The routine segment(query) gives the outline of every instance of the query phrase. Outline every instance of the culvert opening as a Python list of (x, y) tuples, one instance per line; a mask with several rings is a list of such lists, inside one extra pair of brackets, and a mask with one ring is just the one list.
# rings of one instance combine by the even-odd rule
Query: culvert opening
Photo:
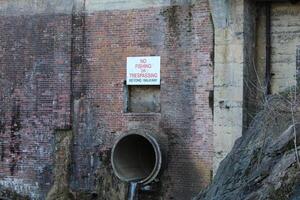
[(112, 151), (112, 164), (114, 172), (121, 180), (128, 182), (137, 182), (141, 183), (146, 184), (154, 180), (158, 174), (161, 166), (161, 153), (158, 144), (155, 139), (150, 136), (146, 135), (134, 134), (128, 134), (119, 139), (115, 144)]

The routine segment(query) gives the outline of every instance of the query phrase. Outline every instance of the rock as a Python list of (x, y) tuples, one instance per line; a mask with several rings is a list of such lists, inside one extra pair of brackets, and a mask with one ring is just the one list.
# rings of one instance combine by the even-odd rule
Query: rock
[[(300, 114), (298, 110), (299, 102), (293, 102), (289, 94), (271, 96), (262, 110), (255, 118), (248, 129), (242, 137), (237, 140), (232, 150), (222, 162), (212, 183), (206, 190), (201, 192), (194, 200), (287, 200), (300, 200), (300, 167), (296, 157), (296, 151), (300, 156), (300, 125), (293, 122), (300, 122)], [(291, 110), (291, 105), (294, 105), (293, 112)], [(295, 141), (297, 147), (295, 149)]]
[(31, 199), (27, 196), (19, 194), (11, 190), (3, 188), (4, 187), (0, 186), (0, 200), (29, 200)]

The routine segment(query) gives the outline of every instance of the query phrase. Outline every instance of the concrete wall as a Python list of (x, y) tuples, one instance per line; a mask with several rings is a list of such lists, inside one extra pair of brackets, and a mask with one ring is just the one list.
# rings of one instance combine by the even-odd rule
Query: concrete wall
[(271, 82), (272, 88), (272, 93), (277, 93), (282, 91), (287, 88), (296, 85), (296, 55), (297, 47), (300, 43), (300, 4), (274, 3), (271, 9), (271, 27), (272, 34), (271, 38), (272, 42), (271, 44), (272, 54), (271, 58), (272, 72), (272, 78)]
[[(299, 44), (300, 37), (299, 32), (300, 32), (299, 25), (299, 4), (281, 3), (271, 3), (271, 36), (270, 34), (271, 40), (271, 93), (276, 93), (281, 92), (286, 89), (296, 84), (296, 57), (297, 47)], [(257, 32), (256, 39), (257, 43), (256, 52), (256, 64), (259, 76), (260, 76), (260, 82), (264, 83), (264, 78), (266, 58), (266, 54), (265, 47), (266, 43), (265, 28), (266, 24), (265, 23), (265, 8), (263, 4), (259, 4), (260, 6), (257, 15)]]
[[(257, 3), (249, 1), (214, 1), (210, 1), (215, 31), (214, 90), (214, 172), (218, 168), (218, 164), (228, 153), (236, 140), (248, 126), (256, 112), (259, 110), (260, 103), (265, 100), (266, 82), (265, 78), (266, 60), (266, 26), (265, 5), (262, 3)], [(299, 4), (281, 3), (271, 3), (271, 88), (271, 93), (277, 93), (287, 88), (296, 84), (296, 54), (299, 43)]]
[(38, 0), (40, 1), (32, 0), (13, 0), (11, 1), (1, 1), (0, 4), (0, 15), (7, 16), (12, 16), (10, 15), (17, 16), (27, 15), (44, 14), (71, 14), (74, 3), (74, 0), (63, 0), (65, 1), (57, 0), (50, 1), (46, 0)]
[(244, 34), (244, 1), (227, 1), (211, 0), (210, 5), (212, 13), (214, 26), (215, 41), (214, 60), (214, 153), (213, 170), (216, 171), (220, 162), (227, 154), (231, 149), (236, 139), (241, 136), (243, 128), (243, 103), (244, 98), (243, 94), (244, 86)]

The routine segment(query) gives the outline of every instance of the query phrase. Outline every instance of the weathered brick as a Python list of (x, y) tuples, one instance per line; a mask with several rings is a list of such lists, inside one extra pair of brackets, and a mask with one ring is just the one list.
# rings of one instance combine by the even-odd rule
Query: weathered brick
[[(213, 73), (211, 56), (213, 49), (213, 31), (208, 2), (202, 0), (193, 5), (183, 5), (124, 10), (109, 10), (68, 14), (1, 16), (0, 60), (1, 88), (0, 136), (1, 140), (0, 161), (0, 183), (36, 198), (43, 199), (53, 184), (54, 132), (58, 129), (73, 129), (72, 164), (70, 171), (70, 187), (75, 192), (94, 192), (97, 188), (98, 170), (103, 164), (101, 156), (111, 148), (117, 136), (132, 128), (146, 125), (169, 137), (167, 166), (160, 179), (161, 188), (151, 199), (187, 199), (196, 193), (210, 182), (213, 156), (212, 127), (212, 111), (209, 105), (209, 95), (213, 87)], [(160, 97), (161, 109), (160, 113), (124, 113), (124, 83), (126, 72), (126, 56), (150, 56), (152, 55), (161, 56), (161, 76)], [(109, 173), (101, 176), (112, 176)]]

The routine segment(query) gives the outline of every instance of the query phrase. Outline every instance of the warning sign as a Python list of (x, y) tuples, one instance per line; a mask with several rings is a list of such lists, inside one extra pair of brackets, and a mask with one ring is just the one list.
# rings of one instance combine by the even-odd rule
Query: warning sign
[(126, 79), (127, 85), (160, 85), (160, 56), (152, 56), (150, 57), (127, 57), (127, 77)]

